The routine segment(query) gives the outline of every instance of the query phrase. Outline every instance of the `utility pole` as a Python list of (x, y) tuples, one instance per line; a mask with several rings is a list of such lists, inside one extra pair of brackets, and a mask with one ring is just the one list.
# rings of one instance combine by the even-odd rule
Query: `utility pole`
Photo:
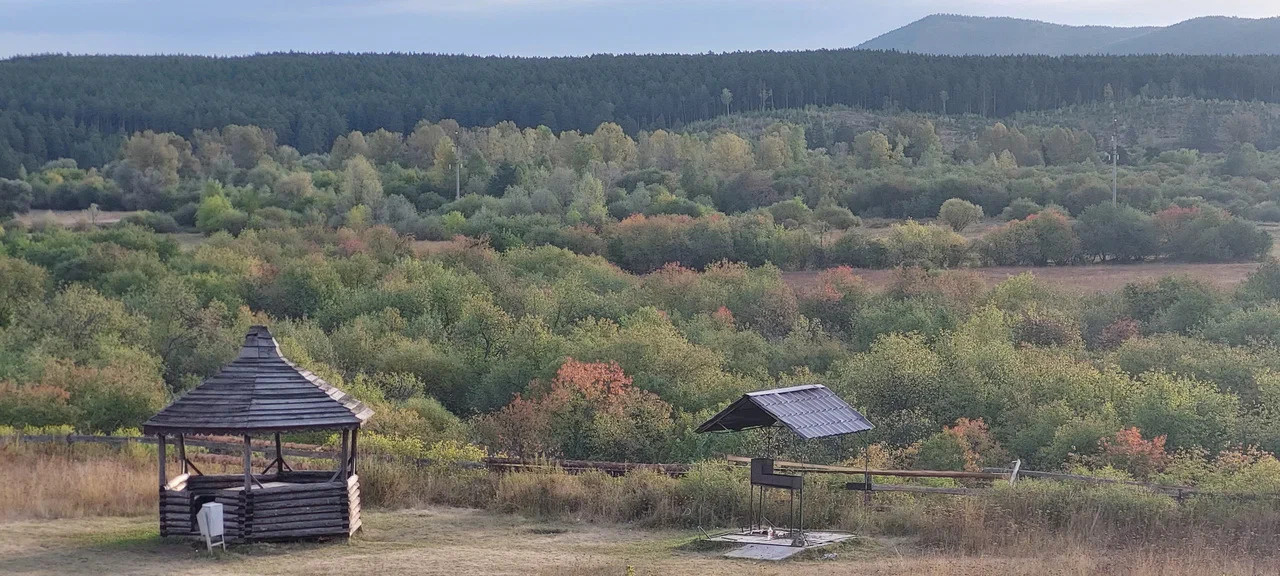
[[(460, 177), (461, 155), (461, 147), (457, 146), (455, 150), (455, 158), (454, 162), (455, 170), (455, 201), (460, 199)], [(460, 130), (455, 132), (455, 142), (460, 143)]]
[(1112, 193), (1113, 207), (1118, 205), (1117, 195), (1118, 183), (1118, 145), (1117, 140), (1118, 118), (1113, 118), (1113, 128), (1111, 137), (1112, 149), (1113, 171), (1113, 186)]

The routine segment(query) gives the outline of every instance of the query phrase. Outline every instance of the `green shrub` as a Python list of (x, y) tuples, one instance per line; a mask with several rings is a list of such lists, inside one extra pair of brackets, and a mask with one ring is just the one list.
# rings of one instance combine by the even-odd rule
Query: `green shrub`
[(1041, 205), (1027, 198), (1018, 198), (1009, 204), (999, 215), (1001, 219), (1006, 221), (1021, 220), (1025, 219), (1031, 215), (1040, 212), (1043, 208)]
[(955, 232), (959, 232), (981, 220), (983, 216), (983, 211), (981, 207), (974, 204), (958, 198), (951, 198), (942, 203), (938, 215), (938, 219), (952, 228)]
[(885, 264), (892, 267), (902, 267), (943, 268), (957, 266), (965, 262), (969, 255), (969, 245), (965, 239), (949, 229), (933, 225), (921, 225), (911, 220), (903, 224), (894, 225), (887, 236), (876, 241), (884, 244)]
[(1084, 209), (1079, 216), (1075, 226), (1075, 232), (1081, 243), (1081, 250), (1085, 255), (1099, 259), (1140, 260), (1154, 256), (1159, 252), (1159, 241), (1156, 227), (1151, 217), (1129, 206), (1113, 206), (1109, 204), (1097, 204)]

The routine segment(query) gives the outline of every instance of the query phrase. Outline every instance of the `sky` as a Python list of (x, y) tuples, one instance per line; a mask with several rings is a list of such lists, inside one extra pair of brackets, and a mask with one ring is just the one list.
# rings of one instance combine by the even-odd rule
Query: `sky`
[(553, 56), (604, 53), (693, 53), (767, 49), (782, 50), (850, 47), (933, 13), (1021, 17), (1075, 25), (1165, 25), (1200, 16), (1280, 17), (1280, 2), (1273, 0), (787, 0), (217, 0), (0, 0), (0, 58), (32, 53), (237, 55), (283, 51), (328, 52), (425, 52), (492, 55)]

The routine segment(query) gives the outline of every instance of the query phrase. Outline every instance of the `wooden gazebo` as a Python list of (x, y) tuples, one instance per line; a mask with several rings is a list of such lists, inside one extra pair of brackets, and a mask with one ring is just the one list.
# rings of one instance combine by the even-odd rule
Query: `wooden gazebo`
[[(265, 326), (252, 326), (236, 359), (147, 421), (143, 427), (144, 434), (157, 436), (159, 459), (159, 515), (161, 536), (198, 536), (196, 514), (206, 501), (223, 504), (226, 541), (246, 541), (348, 536), (360, 528), (360, 503), (356, 451), (359, 428), (373, 414), (371, 409), (283, 357), (275, 340)], [(341, 431), (341, 448), (336, 470), (294, 471), (285, 460), (281, 447), (281, 432), (330, 430)], [(188, 459), (183, 438), (188, 435), (232, 435), (243, 439), (243, 474), (205, 475)], [(255, 473), (251, 459), (251, 437), (274, 435), (274, 458), (263, 471)], [(166, 475), (166, 444), (172, 437), (181, 473), (172, 479)]]

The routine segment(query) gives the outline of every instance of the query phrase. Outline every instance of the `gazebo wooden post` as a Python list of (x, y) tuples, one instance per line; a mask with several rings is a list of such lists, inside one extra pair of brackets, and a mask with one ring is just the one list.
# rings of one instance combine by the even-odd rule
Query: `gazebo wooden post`
[(251, 490), (252, 478), (251, 449), (251, 435), (245, 434), (243, 438), (244, 445), (243, 450), (244, 482), (244, 490), (246, 495)]
[(280, 432), (275, 432), (274, 436), (276, 463), (277, 475), (283, 474), (285, 465), (283, 459), (281, 437)]
[(177, 456), (179, 461), (181, 473), (186, 474), (189, 472), (188, 461), (185, 450), (184, 434), (176, 434), (176, 444), (178, 452)]
[(349, 463), (350, 461), (349, 471), (350, 475), (357, 475), (357, 441), (359, 428), (354, 428), (351, 433)]
[(341, 446), (338, 463), (338, 467), (330, 481), (336, 481), (340, 479), (345, 481), (347, 477), (348, 444), (350, 432), (348, 429), (343, 429), (341, 436)]
[(166, 440), (164, 434), (157, 434), (158, 441), (157, 445), (158, 449), (158, 460), (159, 482), (160, 490), (164, 490), (167, 486), (166, 463)]

